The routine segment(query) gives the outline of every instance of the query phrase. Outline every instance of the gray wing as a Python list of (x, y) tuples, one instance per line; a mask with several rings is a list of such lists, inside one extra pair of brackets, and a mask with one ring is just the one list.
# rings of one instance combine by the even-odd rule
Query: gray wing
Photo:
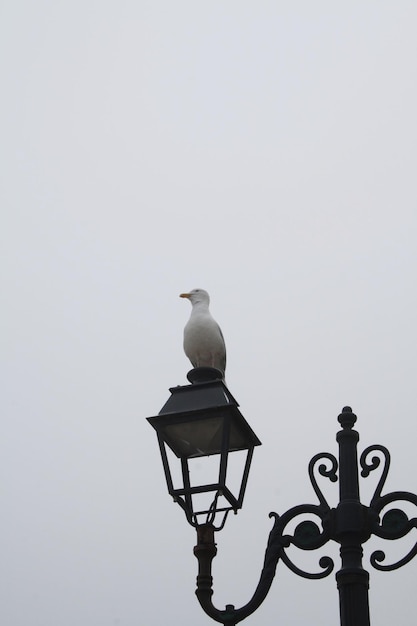
[(224, 348), (224, 356), (221, 360), (221, 366), (222, 364), (221, 370), (222, 368), (223, 373), (225, 373), (226, 365), (226, 347), (224, 337), (221, 329), (219, 325), (217, 324), (218, 329), (223, 342)]

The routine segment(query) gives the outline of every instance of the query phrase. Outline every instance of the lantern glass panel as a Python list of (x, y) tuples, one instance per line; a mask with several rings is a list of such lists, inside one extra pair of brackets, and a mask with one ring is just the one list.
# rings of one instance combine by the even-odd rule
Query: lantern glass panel
[(190, 458), (219, 453), (221, 449), (223, 433), (223, 425), (224, 421), (222, 417), (211, 417), (207, 419), (189, 422), (166, 424), (163, 429), (165, 440), (177, 456), (181, 458)]
[(237, 500), (239, 497), (245, 466), (247, 460), (248, 452), (247, 450), (239, 450), (228, 455), (227, 470), (227, 477), (226, 484)]
[(230, 419), (230, 435), (228, 449), (231, 451), (245, 449), (248, 447), (248, 440), (247, 433), (241, 423), (234, 416), (220, 414), (186, 421), (173, 421), (172, 423), (166, 422), (162, 428), (163, 436), (165, 440), (177, 456), (181, 458), (189, 458), (212, 455), (221, 453), (224, 431), (228, 420)]
[(218, 484), (219, 480), (220, 459), (219, 455), (212, 455), (208, 457), (194, 457), (189, 459), (189, 463), (188, 465), (189, 469), (190, 483), (192, 487), (214, 484)]

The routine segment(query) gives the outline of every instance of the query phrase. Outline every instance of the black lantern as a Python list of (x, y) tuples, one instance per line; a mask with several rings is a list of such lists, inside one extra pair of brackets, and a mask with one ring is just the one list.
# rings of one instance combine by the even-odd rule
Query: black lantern
[[(223, 513), (223, 518), (219, 527), (222, 528), (230, 510), (237, 511), (242, 505), (254, 448), (261, 443), (239, 410), (237, 403), (223, 381), (221, 372), (213, 368), (201, 367), (190, 371), (187, 376), (190, 385), (170, 388), (171, 396), (156, 417), (147, 418), (157, 433), (168, 490), (174, 499), (183, 509), (190, 524), (197, 527), (200, 523), (200, 516), (204, 516), (203, 522), (213, 524), (217, 513)], [(204, 477), (201, 484), (195, 484), (191, 464), (197, 460), (201, 471), (202, 457), (207, 457), (217, 455), (219, 461), (212, 467), (213, 473), (211, 478)], [(231, 452), (239, 452), (244, 455), (240, 468), (241, 475), (237, 489), (230, 487), (227, 471)], [(175, 473), (171, 463), (179, 459), (181, 465), (176, 485), (173, 477)]]

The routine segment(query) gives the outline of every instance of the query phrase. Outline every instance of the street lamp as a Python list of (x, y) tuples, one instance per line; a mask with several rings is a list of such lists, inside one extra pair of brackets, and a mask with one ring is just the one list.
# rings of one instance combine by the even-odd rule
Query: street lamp
[[(209, 367), (200, 367), (190, 371), (187, 376), (192, 385), (174, 387), (170, 389), (171, 395), (157, 416), (148, 418), (149, 423), (156, 429), (168, 489), (169, 493), (183, 509), (190, 524), (196, 527), (201, 526), (200, 518), (218, 530), (224, 526), (228, 514), (232, 509), (236, 514), (242, 505), (254, 448), (261, 443), (238, 409), (238, 404), (222, 380), (222, 374), (219, 370)], [(192, 485), (190, 478), (190, 462), (194, 459), (216, 455), (219, 461), (211, 479), (199, 485)], [(245, 458), (237, 492), (230, 487), (227, 481), (227, 470), (230, 463), (229, 459), (231, 452), (244, 452)], [(175, 473), (171, 466), (176, 460), (180, 460), (179, 484), (175, 485), (173, 477)], [(218, 527), (214, 527), (215, 519), (222, 513), (222, 520)], [(208, 499), (196, 498), (206, 493)], [(169, 451), (175, 454), (174, 458), (169, 458)]]
[[(403, 510), (392, 506), (396, 501), (417, 505), (417, 495), (403, 491), (398, 491), (382, 495), (390, 464), (390, 453), (383, 445), (372, 445), (365, 449), (358, 460), (357, 446), (360, 436), (353, 428), (357, 418), (350, 407), (344, 407), (338, 419), (342, 429), (335, 435), (339, 448), (338, 459), (331, 453), (319, 453), (311, 459), (308, 470), (311, 483), (319, 504), (301, 504), (290, 509), (282, 515), (271, 513), (274, 523), (268, 540), (263, 567), (258, 585), (251, 600), (240, 609), (228, 604), (223, 611), (212, 604), (213, 584), (211, 565), (217, 551), (213, 533), (223, 528), (228, 512), (241, 508), (254, 446), (259, 445), (259, 441), (237, 408), (237, 404), (221, 378), (221, 373), (209, 368), (196, 368), (187, 375), (192, 385), (170, 389), (172, 395), (157, 417), (147, 418), (157, 432), (169, 492), (185, 511), (187, 519), (197, 530), (197, 544), (193, 550), (199, 564), (196, 594), (203, 609), (212, 619), (226, 626), (234, 626), (256, 611), (268, 594), (280, 559), (295, 573), (308, 579), (322, 579), (334, 570), (334, 561), (329, 557), (322, 557), (319, 562), (320, 570), (316, 572), (306, 572), (293, 563), (287, 551), (292, 546), (308, 551), (321, 548), (331, 540), (340, 545), (341, 568), (335, 575), (340, 598), (340, 626), (369, 626), (369, 573), (362, 567), (363, 545), (372, 535), (389, 540), (401, 539), (417, 526), (417, 518), (410, 518)], [(206, 455), (220, 455), (219, 481), (211, 484), (190, 485), (188, 459)], [(226, 486), (227, 461), (229, 452), (246, 449), (247, 453), (239, 495), (235, 497)], [(379, 467), (382, 474), (368, 507), (360, 503), (359, 486), (359, 465), (364, 478)], [(404, 557), (392, 564), (385, 564), (385, 553), (379, 549), (370, 555), (370, 565), (381, 571), (391, 571), (408, 563), (417, 553), (417, 543)], [(317, 474), (339, 484), (339, 502), (335, 508), (330, 507), (317, 482)], [(180, 459), (182, 471), (182, 487), (174, 488), (167, 458), (166, 445)], [(215, 493), (211, 505), (201, 511), (195, 510), (193, 503), (194, 494)], [(287, 527), (300, 516), (304, 516), (291, 533)], [(216, 526), (216, 517), (219, 513), (223, 516), (220, 524)], [(226, 503), (219, 504), (221, 495)], [(315, 519), (305, 519), (306, 514)]]

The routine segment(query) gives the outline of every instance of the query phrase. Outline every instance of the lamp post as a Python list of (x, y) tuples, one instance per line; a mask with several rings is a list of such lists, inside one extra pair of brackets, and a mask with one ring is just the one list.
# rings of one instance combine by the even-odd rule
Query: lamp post
[[(307, 573), (290, 560), (288, 549), (292, 546), (309, 551), (321, 548), (331, 540), (340, 545), (341, 568), (335, 573), (339, 597), (341, 626), (369, 626), (369, 574), (362, 566), (363, 545), (372, 535), (389, 540), (401, 539), (417, 526), (417, 518), (409, 519), (404, 510), (391, 506), (396, 502), (407, 502), (417, 506), (417, 496), (403, 490), (382, 495), (390, 464), (390, 454), (384, 446), (372, 445), (365, 449), (358, 460), (357, 446), (360, 435), (353, 428), (357, 418), (350, 407), (344, 407), (338, 419), (342, 428), (336, 435), (339, 450), (338, 459), (331, 453), (319, 453), (311, 459), (308, 470), (310, 481), (318, 500), (317, 504), (301, 504), (290, 509), (282, 515), (271, 513), (274, 523), (268, 540), (263, 567), (258, 585), (251, 600), (240, 609), (228, 604), (223, 611), (215, 607), (212, 601), (213, 585), (211, 566), (217, 551), (213, 533), (223, 528), (230, 509), (236, 513), (242, 505), (254, 447), (261, 444), (237, 408), (238, 404), (221, 379), (221, 373), (211, 368), (196, 368), (187, 375), (191, 385), (171, 389), (171, 396), (157, 417), (147, 418), (157, 432), (169, 492), (184, 510), (188, 521), (197, 529), (197, 544), (193, 550), (198, 562), (198, 571), (196, 595), (204, 611), (214, 620), (226, 626), (234, 626), (256, 611), (269, 592), (280, 559), (297, 575), (311, 579), (327, 577), (335, 568), (331, 557), (322, 557), (319, 562), (320, 571)], [(207, 484), (191, 485), (188, 463), (190, 459), (216, 455), (220, 458), (218, 480)], [(247, 455), (238, 496), (234, 495), (227, 485), (227, 469), (229, 453), (245, 450)], [(379, 467), (382, 474), (368, 507), (361, 503), (359, 489), (359, 467), (364, 478)], [(403, 558), (393, 564), (385, 564), (385, 553), (379, 549), (370, 555), (370, 565), (381, 571), (394, 570), (408, 563), (417, 553), (417, 543)], [(335, 508), (330, 507), (317, 482), (317, 474), (333, 482), (339, 482), (339, 502)], [(179, 487), (174, 486), (167, 453), (167, 447), (180, 459), (182, 480)], [(200, 510), (196, 510), (193, 499), (197, 494), (206, 494), (211, 502)], [(291, 534), (286, 527), (300, 516), (304, 516)]]

